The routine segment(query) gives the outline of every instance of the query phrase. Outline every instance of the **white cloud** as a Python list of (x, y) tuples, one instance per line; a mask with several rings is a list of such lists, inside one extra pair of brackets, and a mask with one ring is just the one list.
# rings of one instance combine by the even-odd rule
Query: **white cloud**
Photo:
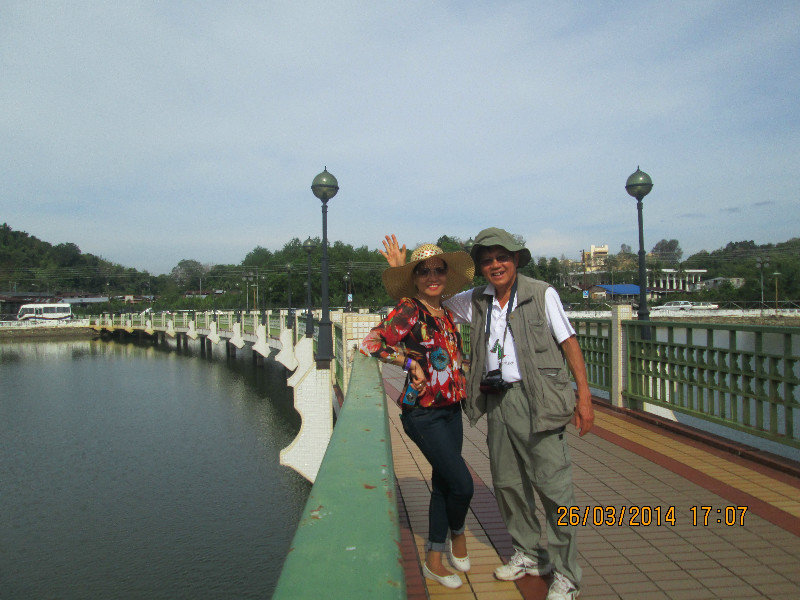
[[(525, 3), (455, 6), (408, 3), (391, 7), (368, 3), (279, 5), (222, 3), (149, 5), (116, 2), (55, 5), (19, 2), (0, 8), (0, 190), (0, 207), (9, 225), (51, 241), (75, 241), (82, 249), (131, 266), (165, 272), (184, 257), (219, 263), (239, 260), (257, 244), (275, 248), (291, 238), (319, 234), (320, 208), (308, 186), (324, 165), (338, 177), (342, 191), (329, 205), (331, 238), (376, 247), (385, 231), (395, 230), (413, 243), (448, 233), (467, 238), (486, 225), (503, 224), (535, 241), (533, 252), (571, 255), (593, 243), (637, 245), (635, 203), (624, 191), (625, 178), (640, 164), (657, 184), (645, 203), (646, 245), (665, 237), (679, 239), (686, 253), (740, 238), (777, 242), (796, 235), (799, 212), (793, 174), (798, 171), (798, 8), (797, 4), (675, 3), (531, 6)], [(767, 197), (779, 201), (780, 219), (767, 209), (726, 210), (751, 206)]]

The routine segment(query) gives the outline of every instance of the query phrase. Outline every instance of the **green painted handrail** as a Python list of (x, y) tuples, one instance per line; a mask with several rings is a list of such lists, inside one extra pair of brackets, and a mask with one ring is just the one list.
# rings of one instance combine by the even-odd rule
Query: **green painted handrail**
[(623, 395), (630, 402), (647, 402), (740, 430), (794, 447), (800, 447), (800, 436), (795, 421), (800, 404), (797, 392), (800, 386), (800, 328), (691, 323), (650, 322), (657, 332), (654, 339), (643, 340), (640, 331), (643, 323), (635, 321), (622, 321), (626, 331), (628, 366), (627, 386)]
[(273, 598), (277, 600), (295, 600), (301, 598), (345, 598), (394, 599), (406, 597), (395, 491), (395, 480), (384, 392), (377, 361), (356, 353), (346, 398), (289, 551)]
[(590, 386), (607, 391), (611, 389), (611, 352), (610, 335), (611, 319), (573, 318), (570, 321), (576, 332), (577, 339), (582, 350), (585, 362), (588, 379)]

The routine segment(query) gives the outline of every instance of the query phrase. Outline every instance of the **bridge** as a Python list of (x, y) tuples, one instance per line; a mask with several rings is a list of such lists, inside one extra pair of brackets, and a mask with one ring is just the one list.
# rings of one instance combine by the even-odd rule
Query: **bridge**
[[(578, 505), (564, 508), (563, 518), (581, 524), (579, 547), (586, 598), (800, 598), (797, 566), (800, 562), (800, 400), (800, 328), (756, 327), (663, 321), (646, 323), (632, 320), (629, 307), (621, 307), (609, 318), (573, 318), (586, 359), (597, 415), (595, 430), (581, 439), (568, 427)], [(398, 394), (403, 372), (355, 354), (354, 348), (379, 315), (344, 315), (332, 316), (337, 357), (322, 388), (336, 381), (346, 393), (343, 407), (317, 469), (316, 478), (274, 598), (309, 597), (345, 589), (347, 597), (436, 598), (544, 598), (548, 581), (530, 576), (513, 583), (495, 581), (491, 572), (513, 553), (493, 498), (484, 420), (475, 429), (465, 426), (465, 454), (477, 489), (466, 525), (473, 566), (463, 587), (453, 592), (422, 579), (430, 472), (426, 461), (402, 433), (397, 411), (389, 400)], [(93, 321), (95, 326), (174, 337), (180, 345), (193, 334), (206, 345), (215, 338), (238, 349), (264, 341), (271, 351), (292, 352), (299, 365), (313, 365), (313, 342), (301, 337), (303, 327), (283, 313), (216, 316), (200, 315), (155, 315), (150, 318), (108, 314)], [(652, 327), (653, 336), (642, 336), (643, 327)], [(311, 412), (303, 408), (303, 430)]]

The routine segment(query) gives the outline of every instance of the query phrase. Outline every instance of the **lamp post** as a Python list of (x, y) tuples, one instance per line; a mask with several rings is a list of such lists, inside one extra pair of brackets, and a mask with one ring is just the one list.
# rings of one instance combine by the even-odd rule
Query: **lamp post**
[(332, 346), (333, 345), (329, 308), (327, 233), (327, 202), (336, 195), (339, 189), (337, 179), (324, 168), (323, 172), (317, 175), (314, 179), (311, 186), (312, 192), (322, 203), (322, 229), (323, 227), (321, 270), (321, 304), (322, 312), (318, 337), (318, 348), (316, 357), (318, 361), (329, 361), (333, 359)]
[(348, 270), (344, 277), (345, 287), (345, 297), (346, 303), (345, 308), (345, 312), (352, 312), (352, 278), (350, 270)]
[(288, 302), (288, 307), (287, 314), (291, 320), (293, 311), (292, 310), (291, 283), (292, 267), (291, 263), (286, 264), (287, 276), (287, 280)]
[(310, 237), (303, 243), (303, 249), (306, 251), (308, 259), (307, 274), (307, 310), (306, 331), (305, 333), (306, 337), (313, 337), (314, 328), (313, 327), (312, 304), (311, 283), (311, 253), (315, 246)]
[(246, 312), (249, 312), (249, 290), (250, 284), (254, 279), (254, 275), (250, 272), (244, 274), (242, 278), (246, 283)]
[[(643, 230), (643, 219), (642, 212), (643, 208), (642, 199), (652, 190), (653, 184), (649, 175), (642, 171), (637, 167), (637, 171), (628, 177), (625, 188), (628, 194), (637, 199), (638, 228), (639, 240), (638, 267), (638, 274), (640, 291), (639, 295), (638, 320), (649, 321), (649, 311), (647, 305), (645, 256)], [(649, 340), (651, 332), (649, 327), (642, 327), (642, 339)]]
[(773, 274), (775, 281), (775, 314), (777, 317), (778, 313), (778, 277), (782, 274), (779, 272), (774, 272)]
[(761, 301), (760, 309), (761, 313), (762, 317), (764, 313), (764, 287), (763, 274), (764, 268), (769, 267), (769, 263), (767, 258), (757, 257), (756, 260), (756, 265), (760, 272)]

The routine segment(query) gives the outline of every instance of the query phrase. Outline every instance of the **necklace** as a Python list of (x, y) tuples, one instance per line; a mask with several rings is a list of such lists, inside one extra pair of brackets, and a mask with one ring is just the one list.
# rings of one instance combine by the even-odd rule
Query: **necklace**
[(441, 306), (439, 307), (435, 307), (430, 304), (429, 303), (418, 296), (415, 297), (426, 306), (432, 312), (436, 311), (437, 312), (442, 312), (443, 310)]

